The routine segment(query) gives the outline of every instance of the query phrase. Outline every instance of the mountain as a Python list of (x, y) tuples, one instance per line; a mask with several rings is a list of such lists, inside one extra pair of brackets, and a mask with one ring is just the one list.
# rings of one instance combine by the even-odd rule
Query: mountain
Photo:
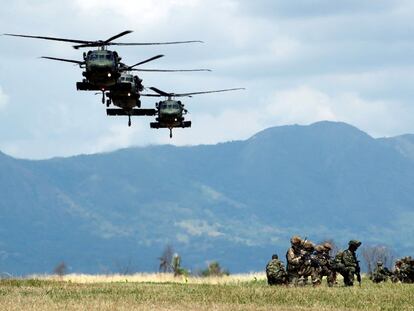
[(196, 270), (204, 268), (209, 260), (217, 260), (232, 272), (261, 270), (274, 251), (284, 256), (291, 235), (300, 234), (317, 242), (326, 239), (333, 239), (343, 248), (348, 240), (355, 238), (362, 240), (365, 245), (378, 243), (390, 246), (399, 254), (413, 253), (414, 241), (403, 237), (413, 236), (414, 204), (414, 136), (376, 139), (345, 123), (321, 122), (306, 126), (285, 126), (266, 129), (247, 140), (210, 145), (179, 147), (167, 145), (124, 149), (109, 153), (37, 161), (19, 160), (0, 153), (0, 271), (19, 275), (33, 273), (49, 273), (60, 261), (65, 261), (71, 272), (104, 273), (124, 270), (155, 271), (158, 267), (158, 258), (168, 243), (182, 256), (184, 266)]

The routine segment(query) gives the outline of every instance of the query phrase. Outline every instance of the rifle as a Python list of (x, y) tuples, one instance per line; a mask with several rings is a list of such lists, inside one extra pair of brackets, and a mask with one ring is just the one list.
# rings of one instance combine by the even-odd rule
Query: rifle
[(356, 260), (357, 265), (356, 268), (356, 272), (357, 280), (359, 284), (360, 288), (361, 286), (361, 280), (362, 282), (361, 278), (360, 269), (359, 262), (361, 261)]
[(319, 267), (319, 263), (311, 254), (307, 253), (305, 253), (302, 257), (303, 262), (310, 261), (311, 267), (317, 268)]

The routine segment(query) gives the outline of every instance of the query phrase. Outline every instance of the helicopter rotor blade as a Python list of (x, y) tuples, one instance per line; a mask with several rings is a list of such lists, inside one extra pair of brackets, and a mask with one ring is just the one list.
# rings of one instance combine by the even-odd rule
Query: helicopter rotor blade
[(170, 96), (177, 97), (192, 97), (192, 95), (208, 94), (213, 93), (225, 92), (232, 91), (241, 90), (245, 90), (245, 88), (233, 88), (229, 89), (225, 89), (208, 91), (197, 92), (185, 93), (177, 94), (173, 94)]
[(86, 62), (74, 60), (68, 59), (59, 58), (51, 57), (42, 56), (41, 58), (40, 56), (40, 58), (53, 60), (67, 62), (74, 63), (80, 65), (86, 64), (84, 63)]
[(156, 97), (191, 97), (194, 95), (206, 94), (232, 91), (241, 90), (245, 90), (245, 88), (235, 88), (218, 90), (206, 91), (199, 92), (183, 93), (179, 94), (173, 93), (167, 93), (154, 87), (150, 87), (151, 90), (157, 93), (158, 94), (141, 94), (141, 96)]
[(103, 42), (105, 43), (106, 44), (107, 44), (116, 39), (125, 35), (134, 32), (130, 30), (125, 30), (127, 31), (124, 31), (116, 35), (111, 37)]
[(154, 94), (145, 94), (141, 93), (140, 96), (151, 97), (161, 97), (164, 95)]
[(195, 95), (205, 94), (214, 93), (224, 92), (240, 90), (245, 90), (245, 88), (231, 88), (229, 89), (214, 90), (210, 91), (194, 92), (190, 93), (174, 94), (175, 97), (185, 97)]
[(200, 72), (204, 71), (211, 72), (211, 70), (209, 69), (190, 69), (180, 70), (182, 69), (176, 70), (171, 70), (153, 69), (131, 69), (131, 71), (146, 72)]
[(203, 41), (197, 40), (191, 40), (187, 41), (181, 41), (163, 42), (154, 42), (136, 43), (113, 43), (111, 42), (106, 45), (130, 46), (138, 46), (157, 45), (169, 45), (178, 44), (197, 43), (204, 43)]
[(170, 97), (175, 95), (172, 93), (167, 93), (154, 87), (150, 87), (151, 90), (157, 93), (161, 96)]
[(73, 43), (86, 44), (92, 42), (90, 41), (82, 40), (70, 39), (54, 37), (42, 36), (23, 35), (17, 34), (12, 34), (6, 33), (2, 35), (10, 36), (19, 37), (29, 38), (40, 39), (56, 41), (67, 42)]
[(137, 63), (133, 65), (128, 67), (128, 70), (130, 70), (135, 67), (157, 59), (164, 57), (164, 55), (160, 54), (145, 60)]
[(107, 40), (87, 41), (81, 44), (73, 46), (76, 49), (90, 47), (98, 47), (110, 45), (112, 41), (116, 39), (132, 32), (134, 32), (130, 30), (128, 30), (120, 33), (107, 39)]

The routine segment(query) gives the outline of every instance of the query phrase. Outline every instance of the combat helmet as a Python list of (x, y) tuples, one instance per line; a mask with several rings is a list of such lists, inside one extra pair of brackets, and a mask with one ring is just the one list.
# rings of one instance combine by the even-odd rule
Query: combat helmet
[(323, 245), (323, 247), (326, 248), (324, 249), (328, 251), (332, 250), (332, 246), (329, 242), (325, 242)]
[(348, 244), (350, 246), (355, 246), (357, 249), (362, 243), (360, 241), (356, 240), (350, 240)]
[(324, 245), (317, 245), (316, 247), (315, 245), (315, 250), (320, 253), (325, 251), (325, 249)]
[(302, 240), (300, 236), (293, 236), (290, 241), (292, 245), (298, 245), (302, 244), (303, 241)]
[(310, 241), (305, 241), (305, 243), (303, 245), (304, 249), (309, 250), (313, 250), (315, 248), (313, 243)]

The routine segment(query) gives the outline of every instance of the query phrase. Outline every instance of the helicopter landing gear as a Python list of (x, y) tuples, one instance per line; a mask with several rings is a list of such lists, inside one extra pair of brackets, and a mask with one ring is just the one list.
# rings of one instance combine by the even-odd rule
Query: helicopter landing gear
[(112, 100), (108, 99), (106, 101), (106, 105), (108, 108), (111, 104), (111, 101)]
[(172, 128), (169, 128), (170, 134), (169, 135), (170, 139), (173, 137), (172, 132)]
[(128, 126), (130, 127), (132, 123), (131, 120), (131, 115), (128, 115)]
[(102, 93), (102, 104), (105, 104), (105, 94), (103, 90)]

